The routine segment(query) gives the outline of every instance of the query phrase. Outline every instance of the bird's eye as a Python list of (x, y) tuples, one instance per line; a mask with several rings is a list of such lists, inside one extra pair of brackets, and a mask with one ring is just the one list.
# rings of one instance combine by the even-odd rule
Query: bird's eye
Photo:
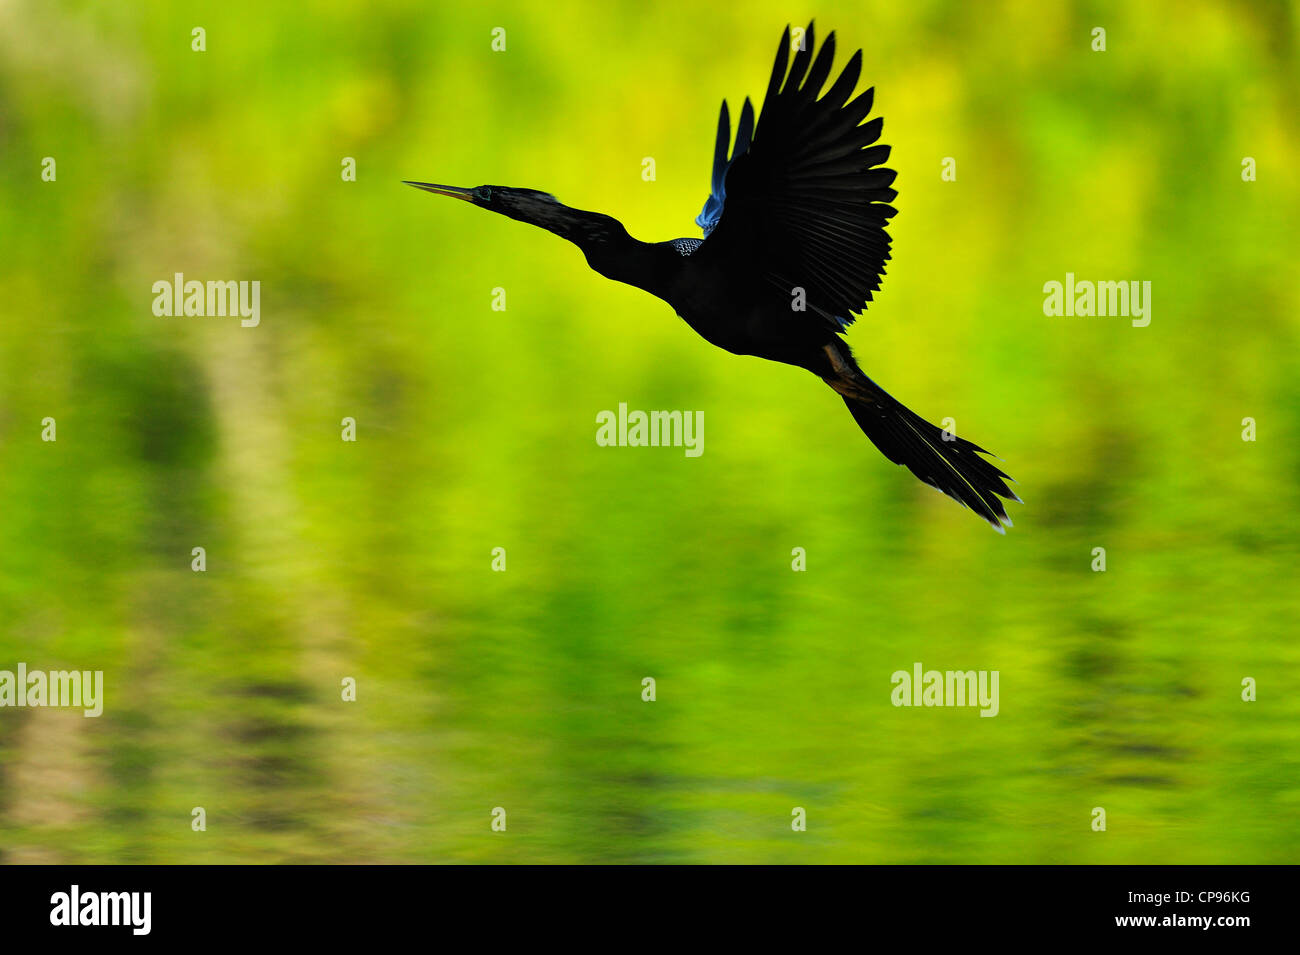
[(477, 200), (484, 202), (490, 202), (492, 197), (492, 191), (490, 186), (481, 186), (473, 190), (474, 195)]

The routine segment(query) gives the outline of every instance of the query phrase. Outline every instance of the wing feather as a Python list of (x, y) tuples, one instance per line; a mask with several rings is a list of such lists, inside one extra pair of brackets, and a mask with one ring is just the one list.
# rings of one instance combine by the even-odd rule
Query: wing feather
[(784, 32), (756, 127), (751, 104), (747, 99), (731, 155), (727, 157), (728, 121), (724, 102), (714, 160), (712, 193), (698, 220), (707, 237), (696, 256), (724, 258), (757, 270), (768, 285), (788, 296), (795, 285), (804, 288), (810, 312), (839, 330), (865, 309), (879, 287), (890, 252), (890, 238), (884, 227), (894, 214), (896, 171), (884, 167), (891, 148), (878, 142), (884, 122), (879, 117), (865, 122), (874, 102), (872, 88), (850, 100), (861, 74), (862, 52), (855, 52), (823, 97), (818, 98), (832, 73), (836, 42), (833, 32), (816, 52), (814, 24), (808, 26), (805, 45), (790, 59), (790, 30)]

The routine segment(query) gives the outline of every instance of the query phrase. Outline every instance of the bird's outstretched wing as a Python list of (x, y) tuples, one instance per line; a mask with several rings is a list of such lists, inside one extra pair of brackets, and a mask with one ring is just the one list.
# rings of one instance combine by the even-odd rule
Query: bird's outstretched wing
[(895, 197), (893, 170), (881, 167), (891, 149), (877, 143), (884, 122), (879, 118), (863, 123), (871, 108), (874, 88), (850, 101), (861, 70), (861, 51), (856, 52), (824, 96), (817, 98), (830, 75), (836, 45), (832, 32), (813, 61), (814, 28), (811, 23), (787, 73), (791, 43), (789, 27), (784, 33), (756, 128), (751, 131), (753, 112), (747, 100), (732, 156), (725, 156), (730, 127), (725, 103), (720, 117), (711, 196), (697, 220), (708, 237), (694, 257), (751, 266), (774, 290), (791, 299), (803, 288), (807, 310), (840, 331), (853, 321), (853, 313), (862, 312), (880, 285), (891, 242), (884, 225), (897, 211), (889, 204)]
[(711, 180), (711, 193), (696, 221), (707, 238), (716, 226), (722, 214), (725, 200), (725, 179), (727, 172), (735, 158), (743, 154), (749, 149), (754, 127), (754, 114), (751, 101), (746, 97), (743, 107), (734, 150), (729, 158), (727, 149), (731, 144), (728, 106), (725, 99), (721, 105)]

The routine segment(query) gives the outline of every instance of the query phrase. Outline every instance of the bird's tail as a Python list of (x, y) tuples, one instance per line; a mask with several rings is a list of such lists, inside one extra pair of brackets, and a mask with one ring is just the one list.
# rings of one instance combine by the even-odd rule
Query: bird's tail
[(919, 479), (973, 510), (1002, 534), (1011, 523), (1000, 497), (1020, 502), (1020, 498), (1007, 486), (1008, 475), (979, 455), (989, 453), (971, 442), (942, 430), (914, 414), (854, 367), (852, 387), (842, 387), (838, 381), (834, 384), (859, 426), (876, 447), (893, 463), (905, 466)]

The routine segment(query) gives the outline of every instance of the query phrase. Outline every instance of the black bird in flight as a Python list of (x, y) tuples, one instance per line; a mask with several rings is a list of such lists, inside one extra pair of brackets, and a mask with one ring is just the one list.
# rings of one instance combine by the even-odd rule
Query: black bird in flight
[(814, 60), (814, 29), (811, 23), (791, 65), (790, 29), (783, 34), (757, 124), (750, 100), (745, 100), (734, 145), (729, 156), (730, 120), (725, 100), (719, 118), (710, 196), (696, 221), (706, 236), (651, 243), (636, 240), (611, 216), (566, 207), (549, 194), (529, 189), (482, 185), (473, 189), (410, 181), (408, 185), (460, 200), (548, 230), (578, 245), (592, 269), (610, 279), (638, 287), (666, 301), (703, 339), (734, 354), (755, 356), (808, 369), (840, 394), (861, 430), (888, 459), (971, 509), (1001, 533), (1011, 522), (1000, 497), (1020, 501), (1004, 481), (1010, 477), (979, 455), (990, 452), (924, 421), (863, 374), (842, 336), (879, 288), (891, 241), (884, 227), (893, 214), (895, 171), (883, 167), (891, 148), (878, 144), (883, 120), (864, 121), (871, 109), (874, 87), (850, 100), (860, 76), (862, 51), (855, 52), (835, 82), (818, 98), (831, 73), (836, 37), (829, 35)]

